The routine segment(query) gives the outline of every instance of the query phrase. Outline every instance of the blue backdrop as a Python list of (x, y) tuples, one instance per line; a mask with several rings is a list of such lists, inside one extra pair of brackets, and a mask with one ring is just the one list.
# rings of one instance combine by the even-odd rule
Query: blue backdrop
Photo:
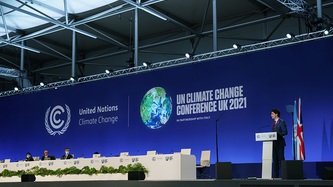
[(29, 151), (35, 156), (42, 156), (43, 150), (48, 149), (50, 154), (60, 158), (66, 146), (70, 148), (75, 157), (90, 157), (96, 150), (105, 156), (115, 156), (124, 151), (129, 151), (131, 156), (145, 154), (149, 150), (156, 150), (161, 154), (179, 152), (181, 148), (191, 148), (198, 161), (202, 150), (212, 150), (211, 161), (216, 162), (215, 131), (216, 120), (222, 115), (218, 123), (219, 161), (229, 161), (235, 163), (261, 163), (262, 142), (256, 142), (254, 134), (260, 131), (270, 131), (272, 122), (270, 115), (272, 108), (280, 109), (282, 118), (286, 120), (289, 132), (286, 138), (286, 159), (292, 159), (291, 133), (292, 125), (292, 117), (285, 107), (301, 97), (304, 131), (306, 161), (329, 161), (333, 159), (333, 99), (333, 67), (332, 38), (297, 45), (246, 54), (160, 70), (114, 78), (105, 80), (15, 96), (0, 98), (1, 116), (0, 159), (10, 158), (14, 161), (24, 159), (25, 153)]

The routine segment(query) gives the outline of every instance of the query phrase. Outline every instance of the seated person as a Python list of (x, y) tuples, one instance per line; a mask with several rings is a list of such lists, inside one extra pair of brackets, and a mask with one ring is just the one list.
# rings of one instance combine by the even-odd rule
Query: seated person
[(41, 159), (42, 160), (55, 160), (55, 157), (53, 156), (51, 156), (48, 154), (48, 150), (44, 150), (44, 154)]
[(34, 161), (34, 160), (30, 152), (26, 153), (26, 159), (25, 157), (24, 161)]
[(73, 157), (72, 153), (71, 155), (70, 152), (69, 148), (66, 148), (65, 150), (65, 154), (60, 158), (63, 159), (72, 159)]

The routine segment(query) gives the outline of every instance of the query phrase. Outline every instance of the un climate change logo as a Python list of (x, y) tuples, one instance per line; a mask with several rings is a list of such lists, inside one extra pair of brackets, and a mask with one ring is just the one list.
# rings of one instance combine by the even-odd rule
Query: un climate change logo
[[(55, 136), (56, 134), (60, 135), (65, 133), (70, 124), (71, 118), (71, 114), (70, 109), (67, 104), (66, 106), (65, 104), (66, 111), (63, 106), (59, 105), (58, 105), (54, 107), (53, 108), (49, 107), (46, 112), (45, 115), (45, 127), (48, 133), (51, 135)], [(65, 123), (65, 119), (67, 118), (67, 119)]]
[(162, 126), (166, 124), (170, 117), (172, 112), (172, 101), (171, 97), (167, 94), (164, 88), (160, 87), (155, 87), (151, 89), (150, 89), (144, 96), (141, 102), (140, 108), (140, 112), (143, 123), (149, 128), (152, 129), (158, 129), (162, 127)]

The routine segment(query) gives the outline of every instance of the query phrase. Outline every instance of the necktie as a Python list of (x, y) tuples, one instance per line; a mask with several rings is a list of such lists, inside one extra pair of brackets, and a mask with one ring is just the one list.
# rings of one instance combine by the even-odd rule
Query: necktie
[(276, 126), (276, 122), (275, 120), (272, 127), (272, 130), (273, 132)]

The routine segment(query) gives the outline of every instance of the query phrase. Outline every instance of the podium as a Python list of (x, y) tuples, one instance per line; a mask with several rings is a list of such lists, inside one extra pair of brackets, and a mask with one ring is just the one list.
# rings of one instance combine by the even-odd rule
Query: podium
[(273, 145), (273, 141), (276, 140), (277, 140), (277, 132), (264, 132), (260, 133), (255, 133), (256, 141), (261, 141), (263, 142), (262, 153), (262, 179), (272, 179), (272, 161)]

